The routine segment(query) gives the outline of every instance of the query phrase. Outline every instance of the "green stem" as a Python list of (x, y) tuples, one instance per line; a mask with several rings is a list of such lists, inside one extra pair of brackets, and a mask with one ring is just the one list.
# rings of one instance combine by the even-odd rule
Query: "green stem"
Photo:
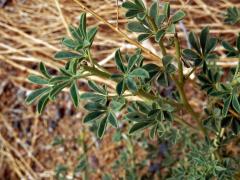
[(189, 103), (185, 93), (184, 90), (184, 80), (183, 69), (183, 65), (181, 59), (181, 50), (179, 40), (177, 34), (178, 33), (175, 33), (174, 38), (175, 47), (176, 51), (176, 58), (178, 62), (178, 80), (175, 76), (171, 76), (173, 80), (174, 80), (179, 93), (181, 98), (182, 102), (186, 109), (192, 116), (197, 122), (199, 127), (203, 133), (205, 136), (207, 132), (206, 131), (202, 124), (200, 119), (198, 113), (195, 112)]
[[(84, 66), (83, 69), (89, 72), (93, 74), (91, 75), (97, 75), (95, 76), (101, 77), (105, 79), (111, 79), (111, 74), (108, 72), (104, 72), (96, 68), (87, 66)], [(152, 101), (159, 99), (159, 97), (152, 94), (146, 92), (142, 90), (139, 90), (139, 91), (135, 93), (135, 95), (143, 98)], [(185, 108), (180, 104), (174, 101), (166, 99), (160, 99), (165, 103), (167, 103), (173, 106), (178, 110)], [(119, 81), (115, 79), (113, 81), (117, 82)]]
[(159, 43), (160, 48), (162, 52), (163, 57), (164, 56), (166, 56), (167, 52), (166, 53), (166, 49), (163, 43), (162, 38)]
[(182, 62), (181, 59), (181, 50), (180, 45), (177, 34), (176, 32), (174, 36), (174, 41), (176, 52), (176, 57), (178, 61), (178, 73), (180, 85), (183, 86), (184, 81), (183, 68)]
[(94, 67), (94, 63), (90, 52), (90, 49), (87, 49), (88, 58), (92, 66), (93, 67)]
[[(153, 30), (155, 34), (158, 32), (158, 28), (153, 20), (150, 16), (148, 16), (146, 17), (149, 24)], [(160, 40), (159, 45), (162, 52), (162, 55), (165, 56), (167, 54), (166, 49), (164, 45), (162, 40)]]
[(175, 121), (177, 121), (177, 122), (186, 126), (189, 127), (195, 131), (199, 131), (199, 129), (198, 129), (191, 124), (186, 121), (183, 119), (177, 116), (173, 116), (175, 117)]

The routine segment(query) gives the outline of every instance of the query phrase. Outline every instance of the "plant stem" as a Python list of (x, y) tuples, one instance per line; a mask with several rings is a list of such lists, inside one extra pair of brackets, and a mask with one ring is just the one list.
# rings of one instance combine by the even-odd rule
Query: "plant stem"
[(175, 76), (171, 76), (173, 80), (174, 80), (179, 93), (181, 98), (182, 102), (186, 109), (192, 116), (197, 122), (199, 127), (203, 133), (205, 136), (207, 132), (206, 131), (202, 124), (200, 118), (199, 120), (199, 115), (195, 112), (189, 103), (185, 93), (184, 90), (184, 82), (183, 67), (181, 59), (181, 51), (179, 41), (177, 34), (178, 33), (175, 33), (174, 38), (175, 47), (176, 51), (176, 58), (178, 62), (178, 80)]
[[(158, 29), (158, 28), (155, 23), (151, 17), (147, 15), (146, 17), (149, 24), (153, 30), (155, 34), (157, 33)], [(163, 43), (162, 38), (159, 43), (160, 48), (162, 52), (162, 55), (165, 56), (167, 54), (166, 49)]]
[(166, 53), (166, 49), (163, 43), (163, 42), (162, 38), (159, 42), (160, 49), (161, 49), (163, 57), (164, 56), (166, 56), (167, 52)]
[(174, 36), (174, 41), (176, 52), (176, 57), (178, 61), (178, 70), (179, 82), (181, 86), (183, 86), (184, 80), (183, 71), (183, 67), (181, 59), (181, 50), (180, 45), (177, 34), (176, 32)]
[[(101, 77), (105, 79), (111, 79), (111, 74), (108, 72), (104, 72), (96, 68), (87, 66), (84, 66), (84, 69), (89, 72), (91, 72), (92, 75), (97, 75), (95, 76)], [(135, 95), (149, 100), (152, 101), (159, 99), (159, 97), (149, 93), (144, 92), (146, 91), (140, 90), (136, 92)], [(183, 108), (182, 104), (180, 104), (174, 101), (166, 99), (160, 99), (165, 103), (167, 103), (173, 106), (177, 109), (180, 110), (178, 109), (183, 109)], [(115, 79), (113, 81), (117, 82), (119, 81)]]
[(87, 49), (88, 58), (92, 66), (93, 67), (94, 67), (94, 63), (90, 52), (90, 49)]

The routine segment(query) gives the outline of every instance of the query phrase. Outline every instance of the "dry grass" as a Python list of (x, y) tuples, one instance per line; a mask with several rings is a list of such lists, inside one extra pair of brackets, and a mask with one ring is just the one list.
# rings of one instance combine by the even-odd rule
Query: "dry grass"
[[(27, 0), (23, 2), (15, 0), (0, 10), (0, 130), (0, 176), (4, 179), (27, 179), (53, 179), (54, 169), (57, 164), (62, 163), (71, 166), (77, 162), (77, 157), (82, 153), (82, 149), (76, 146), (75, 140), (83, 130), (81, 120), (84, 111), (81, 108), (77, 110), (74, 109), (67, 94), (62, 94), (59, 101), (50, 105), (41, 117), (36, 114), (33, 107), (29, 107), (24, 104), (24, 99), (31, 89), (35, 88), (28, 83), (26, 78), (29, 73), (34, 74), (38, 74), (37, 65), (42, 60), (54, 73), (57, 68), (62, 66), (61, 62), (53, 61), (53, 54), (62, 48), (60, 44), (60, 39), (64, 36), (69, 33), (67, 28), (68, 24), (77, 24), (80, 12), (84, 9), (92, 12), (88, 14), (89, 25), (99, 25), (100, 29), (94, 44), (94, 57), (98, 60), (100, 64), (110, 69), (114, 67), (113, 58), (114, 51), (118, 48), (127, 52), (132, 52), (136, 46), (143, 48), (144, 54), (148, 61), (158, 63), (159, 49), (149, 41), (144, 42), (142, 46), (135, 41), (136, 35), (127, 33), (125, 29), (126, 19), (123, 18), (124, 11), (117, 8), (115, 0)], [(210, 26), (212, 33), (217, 36), (226, 38), (231, 42), (239, 32), (239, 27), (230, 27), (222, 23), (223, 19), (223, 12), (229, 7), (234, 5), (240, 7), (240, 0), (207, 0), (178, 0), (180, 1), (172, 0), (174, 10), (182, 7), (189, 15), (179, 27), (180, 31), (179, 35), (182, 39), (183, 45), (186, 45), (186, 31), (191, 30), (198, 32), (205, 26)], [(94, 176), (99, 180), (101, 171), (105, 172), (110, 170), (110, 166), (105, 166), (105, 164), (111, 164), (117, 157), (118, 149), (122, 147), (122, 144), (115, 145), (111, 144), (112, 129), (110, 130), (104, 139), (100, 142), (93, 138), (92, 134), (87, 132), (86, 142), (88, 142), (90, 159), (92, 165), (97, 167), (97, 172)], [(57, 148), (50, 145), (54, 137), (60, 135), (66, 139), (65, 147)], [(222, 49), (218, 50), (222, 56), (218, 63), (224, 67), (228, 67), (236, 65), (237, 59), (226, 60), (223, 55)], [(197, 99), (193, 98), (192, 103), (196, 105)], [(98, 77), (94, 79), (100, 82), (104, 81)], [(111, 83), (105, 80), (104, 83), (108, 84), (111, 89)], [(137, 152), (143, 156), (144, 152)], [(150, 49), (151, 53), (145, 49)]]

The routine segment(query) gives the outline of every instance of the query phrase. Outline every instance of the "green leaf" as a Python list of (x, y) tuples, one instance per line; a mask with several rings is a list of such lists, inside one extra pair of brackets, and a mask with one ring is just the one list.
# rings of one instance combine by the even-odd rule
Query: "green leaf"
[(120, 98), (116, 99), (113, 99), (110, 104), (109, 106), (112, 111), (115, 112), (119, 112), (125, 104), (126, 103), (124, 98)]
[(158, 42), (160, 42), (162, 38), (163, 38), (165, 34), (165, 31), (166, 30), (162, 29), (158, 31), (155, 37), (155, 41)]
[(151, 125), (151, 122), (147, 122), (145, 121), (143, 122), (136, 123), (130, 128), (129, 133), (130, 134), (132, 134), (136, 132), (137, 131), (142, 130), (150, 126), (148, 125)]
[(44, 84), (48, 84), (48, 80), (45, 79), (41, 76), (34, 75), (30, 75), (28, 78), (28, 80), (35, 84), (44, 85)]
[(116, 90), (119, 96), (120, 96), (124, 93), (125, 89), (125, 84), (123, 79), (122, 81), (120, 81), (117, 85)]
[(129, 10), (128, 12), (127, 10), (126, 16), (125, 14), (126, 18), (128, 18), (130, 19), (136, 17), (139, 12), (139, 10)]
[(141, 12), (137, 14), (137, 19), (140, 21), (144, 21), (145, 17), (146, 19), (147, 13), (145, 11), (143, 12)]
[(80, 95), (80, 99), (90, 100), (94, 101), (98, 101), (103, 99), (107, 97), (102, 95), (103, 94), (98, 94), (90, 92), (85, 92), (87, 93), (84, 93)]
[(166, 33), (175, 34), (176, 32), (175, 24), (172, 24), (168, 26), (166, 30)]
[(189, 41), (192, 47), (200, 54), (201, 54), (201, 52), (199, 42), (195, 34), (196, 33), (190, 32), (189, 35)]
[(62, 74), (67, 76), (72, 77), (74, 75), (66, 69), (65, 68), (61, 68), (59, 69)]
[(83, 39), (79, 33), (77, 28), (76, 28), (72, 26), (70, 26), (69, 29), (73, 38), (79, 43), (82, 42)]
[(162, 60), (164, 67), (167, 67), (170, 63), (171, 65), (171, 63), (174, 59), (174, 57), (170, 55), (167, 55), (163, 57)]
[(55, 84), (60, 83), (64, 81), (69, 81), (71, 77), (67, 76), (56, 76), (58, 77), (54, 77), (49, 80), (50, 85), (51, 84)]
[(98, 127), (97, 134), (99, 138), (102, 138), (104, 133), (106, 129), (107, 124), (108, 120), (107, 122), (107, 117), (104, 117), (101, 121)]
[(224, 100), (224, 105), (222, 111), (224, 117), (226, 117), (228, 112), (228, 110), (230, 106), (232, 100), (232, 96), (230, 96)]
[(157, 130), (157, 126), (155, 126), (152, 128), (151, 129), (149, 133), (150, 138), (153, 139), (155, 138)]
[(79, 94), (77, 86), (76, 81), (74, 81), (71, 86), (70, 89), (70, 94), (75, 107), (78, 107), (79, 103), (79, 98), (80, 100), (79, 95)]
[(166, 87), (168, 86), (168, 77), (166, 73), (161, 73), (157, 80), (158, 83), (163, 86)]
[(63, 82), (54, 86), (53, 87), (49, 95), (50, 99), (54, 99), (56, 96), (57, 95), (63, 90), (61, 89), (63, 89), (68, 86), (70, 82), (68, 81), (64, 81), (66, 82)]
[(92, 89), (92, 90), (97, 92), (101, 94), (106, 94), (105, 90), (94, 82), (95, 81), (90, 81), (89, 79), (88, 84), (89, 88)]
[(59, 51), (61, 52), (56, 53), (54, 57), (54, 58), (59, 60), (66, 59), (71, 59), (75, 58), (82, 59), (83, 56), (80, 54), (75, 53), (71, 52), (63, 51)]
[(93, 112), (92, 112), (86, 115), (83, 121), (84, 123), (88, 123), (100, 118), (101, 118), (101, 115), (105, 112), (101, 111), (95, 111)]
[(118, 68), (120, 70), (123, 72), (125, 72), (126, 67), (125, 67), (123, 63), (123, 59), (121, 54), (120, 49), (118, 49), (115, 54), (115, 61)]
[(164, 15), (159, 15), (156, 20), (156, 23), (158, 27), (159, 29), (165, 20), (166, 18), (166, 16)]
[(40, 115), (42, 113), (46, 106), (49, 100), (49, 94), (45, 94), (47, 95), (43, 95), (39, 100), (37, 106), (37, 111)]
[(27, 104), (31, 104), (33, 102), (40, 96), (43, 94), (44, 94), (50, 90), (50, 87), (44, 87), (46, 88), (42, 88), (35, 90), (29, 94), (25, 101), (26, 101)]
[(125, 1), (127, 2), (123, 2), (122, 7), (128, 9), (135, 10), (139, 10), (139, 6), (138, 6), (135, 4), (129, 1)]
[(209, 28), (207, 27), (205, 28), (201, 31), (200, 38), (200, 42), (202, 50), (202, 52), (205, 52), (205, 48), (208, 41), (209, 35)]
[(146, 34), (141, 34), (139, 35), (137, 40), (140, 42), (142, 42), (151, 37), (153, 35), (148, 33)]
[(129, 23), (128, 23), (127, 27), (129, 31), (143, 33), (150, 33), (150, 31), (145, 27), (144, 26), (144, 25), (138, 22), (131, 22)]
[(236, 94), (234, 94), (232, 98), (232, 105), (235, 110), (239, 113), (240, 113), (240, 104), (238, 98)]
[(63, 38), (62, 43), (62, 44), (71, 49), (75, 49), (77, 47), (78, 43), (71, 39), (67, 38)]
[(134, 68), (134, 64), (135, 66), (140, 58), (140, 55), (138, 54), (134, 54), (136, 55), (131, 56), (128, 63), (127, 71), (129, 72)]
[(227, 51), (232, 52), (236, 51), (228, 42), (224, 41), (222, 41), (222, 45)]
[(147, 13), (145, 11), (143, 12), (141, 12), (137, 14), (137, 19), (141, 21), (144, 21), (145, 17), (146, 19)]
[(183, 56), (188, 59), (192, 60), (201, 59), (201, 57), (194, 51), (190, 49), (184, 49), (183, 52)]
[(92, 43), (94, 38), (98, 30), (98, 27), (93, 27), (89, 29), (87, 33), (88, 40), (89, 40), (92, 45)]
[(154, 20), (157, 16), (158, 17), (159, 12), (158, 9), (159, 11), (159, 6), (158, 1), (154, 2), (153, 2), (150, 8), (149, 14)]
[(51, 76), (47, 70), (45, 66), (42, 62), (40, 62), (40, 66), (39, 67), (41, 72), (45, 77), (49, 79), (50, 77), (51, 79)]
[(137, 85), (133, 79), (131, 78), (127, 78), (126, 81), (127, 86), (130, 91), (135, 92), (138, 90)]
[(110, 124), (116, 128), (118, 128), (118, 122), (116, 117), (115, 114), (110, 111), (111, 112), (108, 112), (107, 120)]
[(129, 75), (131, 77), (138, 77), (142, 79), (149, 78), (149, 74), (145, 69), (141, 68), (136, 68), (138, 69), (134, 69)]
[(134, 0), (135, 4), (139, 7), (143, 9), (145, 9), (145, 6), (142, 0)]
[(86, 31), (86, 13), (82, 13), (81, 15), (80, 13), (80, 19), (79, 30), (82, 36), (82, 37), (87, 38)]
[(90, 111), (97, 111), (104, 110), (107, 108), (102, 105), (98, 103), (94, 102), (90, 102), (88, 103), (83, 107), (87, 110)]
[(182, 20), (186, 15), (186, 13), (184, 11), (180, 10), (179, 10), (173, 15), (172, 20), (172, 21), (174, 24)]
[(77, 71), (77, 66), (79, 62), (77, 59), (72, 59), (69, 63), (68, 61), (69, 65), (68, 70), (69, 71), (73, 74), (76, 75)]
[(163, 9), (165, 17), (167, 17), (169, 20), (170, 14), (170, 4), (167, 2), (166, 1), (163, 5)]
[(210, 38), (207, 43), (206, 45), (205, 52), (207, 54), (214, 50), (216, 48), (218, 41), (218, 39), (216, 38)]
[(227, 12), (225, 22), (233, 25), (239, 22), (240, 22), (240, 9), (236, 7), (229, 7), (227, 10)]

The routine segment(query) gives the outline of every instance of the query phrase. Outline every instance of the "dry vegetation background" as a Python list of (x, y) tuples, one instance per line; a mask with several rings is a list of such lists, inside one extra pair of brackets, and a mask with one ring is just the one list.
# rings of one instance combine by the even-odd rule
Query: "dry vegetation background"
[[(68, 24), (74, 24), (78, 23), (79, 15), (83, 8), (73, 0), (15, 0), (9, 2), (0, 8), (0, 179), (8, 179), (12, 180), (27, 177), (34, 179), (53, 179), (55, 166), (58, 164), (65, 164), (72, 168), (77, 162), (77, 157), (82, 153), (82, 149), (77, 145), (75, 140), (83, 130), (86, 132), (86, 139), (89, 149), (88, 155), (91, 166), (96, 167), (97, 171), (91, 178), (100, 179), (101, 172), (111, 172), (110, 166), (118, 157), (119, 152), (123, 146), (122, 142), (118, 144), (113, 144), (111, 139), (114, 131), (110, 129), (101, 141), (96, 139), (81, 122), (84, 112), (81, 108), (75, 110), (72, 104), (68, 93), (62, 93), (59, 97), (57, 101), (48, 105), (44, 113), (40, 116), (35, 112), (35, 106), (27, 106), (24, 102), (26, 95), (30, 93), (32, 89), (37, 88), (26, 81), (29, 74), (38, 74), (38, 63), (42, 61), (55, 73), (57, 68), (62, 66), (61, 62), (57, 62), (53, 60), (53, 54), (62, 48), (59, 40), (68, 33), (67, 28)], [(188, 16), (178, 27), (183, 44), (187, 46), (186, 39), (186, 35), (189, 30), (199, 32), (204, 26), (211, 26), (211, 31), (215, 36), (228, 38), (227, 39), (232, 42), (239, 31), (239, 27), (231, 27), (223, 24), (223, 14), (226, 9), (234, 5), (240, 7), (240, 0), (170, 0), (174, 10), (181, 8), (187, 12)], [(133, 51), (135, 47), (127, 42), (124, 38), (117, 33), (113, 31), (105, 24), (98, 21), (93, 15), (88, 14), (89, 25), (98, 24), (100, 28), (94, 43), (93, 56), (105, 67), (110, 68), (114, 66), (113, 59), (113, 54), (116, 49), (120, 47), (123, 51)], [(123, 10), (119, 8), (119, 20), (117, 17), (117, 11), (116, 0), (78, 0), (80, 2), (113, 25), (117, 26), (117, 18), (119, 28), (126, 33), (125, 27), (126, 21)], [(191, 90), (189, 86), (188, 90), (193, 105), (200, 106), (204, 103), (199, 101), (199, 96), (195, 96), (196, 91)], [(51, 146), (53, 139), (58, 136), (64, 137), (65, 141), (64, 146), (58, 147)], [(223, 56), (218, 63), (227, 68), (231, 66), (236, 65), (237, 61), (233, 60), (226, 60)], [(149, 41), (142, 44), (153, 52), (160, 55), (157, 47)], [(135, 148), (139, 158), (144, 158), (145, 153), (139, 148)], [(130, 38), (135, 39), (136, 34), (127, 34)], [(121, 172), (117, 172), (114, 176), (121, 175)], [(146, 55), (149, 61), (153, 61), (148, 55)], [(102, 82), (104, 80), (96, 78), (97, 81)], [(223, 54), (220, 48), (218, 54)], [(82, 87), (86, 83), (82, 80)], [(120, 6), (121, 0), (118, 1)]]

